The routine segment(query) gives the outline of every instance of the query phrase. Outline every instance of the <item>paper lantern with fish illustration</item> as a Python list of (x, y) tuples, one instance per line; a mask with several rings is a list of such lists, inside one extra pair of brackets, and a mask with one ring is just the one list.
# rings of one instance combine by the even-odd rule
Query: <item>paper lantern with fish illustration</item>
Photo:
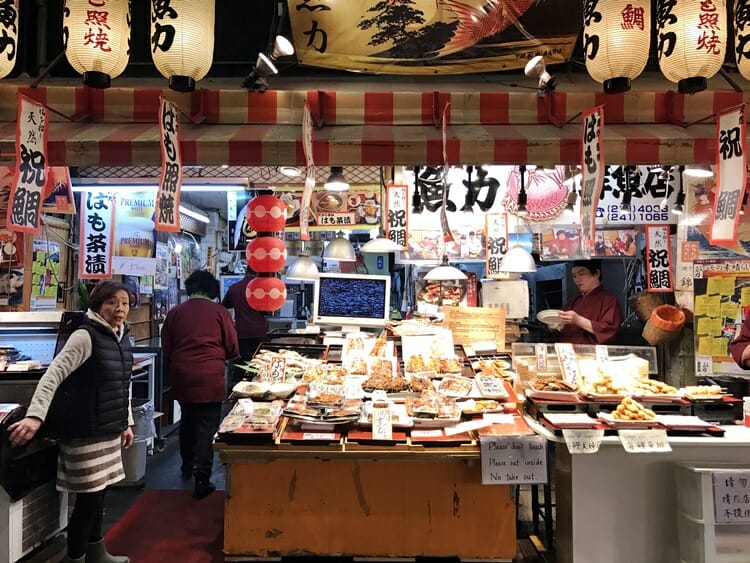
[(259, 273), (275, 273), (280, 271), (284, 267), (287, 256), (287, 250), (283, 240), (275, 237), (265, 236), (259, 236), (249, 242), (246, 248), (246, 256), (248, 264), (253, 270)]
[(694, 93), (707, 89), (707, 80), (719, 71), (725, 59), (727, 17), (725, 0), (657, 0), (656, 19), (657, 44), (659, 64), (662, 72), (667, 79), (678, 84), (678, 93)]
[(261, 195), (252, 199), (247, 206), (247, 222), (252, 229), (259, 233), (266, 232), (275, 232), (283, 229), (286, 221), (286, 215), (287, 207), (284, 201), (274, 196), (268, 195)]
[(256, 277), (249, 282), (246, 291), (246, 300), (249, 306), (257, 311), (264, 312), (273, 312), (278, 310), (284, 305), (287, 295), (286, 285), (280, 278), (274, 277)]
[(19, 8), (19, 0), (10, 0), (0, 12), (0, 35), (3, 39), (0, 42), (0, 78), (7, 76), (14, 68), (17, 56), (18, 44)]
[(83, 84), (93, 88), (108, 88), (111, 84), (111, 79), (120, 75), (128, 64), (130, 52), (130, 0), (98, 0), (93, 8), (90, 0), (66, 0), (63, 12), (63, 37), (66, 57), (71, 66), (83, 76)]
[(583, 39), (585, 63), (589, 75), (595, 80), (603, 84), (604, 93), (620, 93), (630, 90), (632, 80), (639, 76), (646, 66), (649, 54), (651, 25), (651, 11), (650, 0), (600, 0), (594, 8), (584, 10), (584, 32)]
[(151, 9), (151, 50), (154, 63), (161, 74), (169, 80), (169, 88), (182, 92), (193, 92), (197, 81), (205, 77), (212, 64), (214, 45), (215, 0), (203, 0), (199, 3), (192, 0), (171, 0), (171, 3), (153, 2)]

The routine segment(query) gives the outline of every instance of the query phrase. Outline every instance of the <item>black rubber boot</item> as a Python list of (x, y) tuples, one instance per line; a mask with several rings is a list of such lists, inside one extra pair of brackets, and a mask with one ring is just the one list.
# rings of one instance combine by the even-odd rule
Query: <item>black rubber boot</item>
[(194, 497), (199, 500), (207, 496), (216, 490), (216, 486), (210, 481), (209, 475), (197, 471), (194, 476), (195, 481), (194, 488)]

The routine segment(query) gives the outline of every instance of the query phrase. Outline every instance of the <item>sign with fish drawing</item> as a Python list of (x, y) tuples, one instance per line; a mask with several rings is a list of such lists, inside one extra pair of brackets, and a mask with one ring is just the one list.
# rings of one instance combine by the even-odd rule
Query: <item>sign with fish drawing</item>
[(303, 65), (386, 74), (459, 74), (523, 68), (527, 61), (537, 55), (544, 55), (547, 65), (568, 61), (582, 26), (582, 3), (562, 0), (384, 0), (287, 0), (298, 61)]

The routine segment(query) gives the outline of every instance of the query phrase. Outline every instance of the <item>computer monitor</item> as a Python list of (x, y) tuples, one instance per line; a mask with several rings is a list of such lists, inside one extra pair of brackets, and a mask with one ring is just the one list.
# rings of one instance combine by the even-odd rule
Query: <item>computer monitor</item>
[(360, 327), (384, 327), (390, 318), (390, 305), (391, 283), (390, 276), (334, 273), (321, 273), (314, 283), (313, 306), (313, 323), (323, 325), (337, 325), (347, 330), (356, 330)]
[(244, 278), (244, 275), (220, 275), (220, 295), (219, 297), (222, 302), (227, 292), (232, 285), (240, 281)]

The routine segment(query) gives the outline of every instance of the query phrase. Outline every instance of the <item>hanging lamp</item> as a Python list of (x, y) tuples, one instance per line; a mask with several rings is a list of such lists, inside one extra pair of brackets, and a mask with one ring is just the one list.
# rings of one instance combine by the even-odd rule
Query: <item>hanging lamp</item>
[(71, 66), (83, 76), (84, 85), (99, 89), (110, 88), (112, 79), (122, 74), (128, 64), (130, 52), (130, 19), (129, 0), (97, 0), (95, 10), (97, 15), (92, 19), (92, 5), (90, 0), (66, 0), (63, 12), (63, 34), (66, 58)]
[(461, 270), (450, 265), (448, 261), (447, 255), (444, 254), (440, 265), (432, 269), (425, 274), (424, 279), (427, 281), (446, 281), (467, 279), (466, 274)]
[(199, 3), (192, 0), (171, 0), (171, 3), (151, 2), (151, 50), (153, 62), (160, 73), (169, 80), (169, 88), (182, 92), (191, 92), (195, 90), (196, 82), (206, 76), (212, 64), (214, 45), (215, 0), (203, 0)]
[(323, 254), (323, 259), (342, 261), (356, 261), (356, 253), (352, 245), (349, 240), (345, 238), (343, 232), (338, 232), (336, 238), (332, 241), (328, 243), (324, 249)]
[(0, 18), (0, 35), (3, 39), (0, 45), (0, 79), (5, 77), (10, 74), (14, 67), (16, 62), (18, 46), (19, 6), (20, 0), (9, 0), (3, 8), (4, 12)]
[(330, 170), (330, 174), (324, 185), (325, 189), (331, 191), (345, 191), (349, 189), (350, 185), (344, 175), (344, 171), (343, 166), (331, 166)]

